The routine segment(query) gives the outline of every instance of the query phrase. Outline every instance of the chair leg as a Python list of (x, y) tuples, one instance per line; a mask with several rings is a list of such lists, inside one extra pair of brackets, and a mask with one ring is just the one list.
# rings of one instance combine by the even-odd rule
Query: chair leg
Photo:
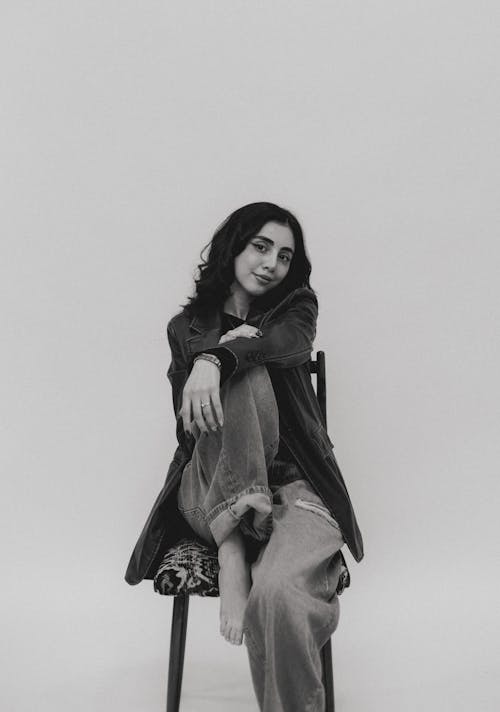
[(189, 603), (189, 595), (179, 595), (174, 597), (171, 632), (167, 698), (167, 712), (179, 712), (182, 682), (186, 637)]
[(323, 680), (325, 691), (325, 712), (335, 712), (334, 690), (332, 658), (331, 643), (331, 639), (329, 639), (322, 648), (321, 653)]

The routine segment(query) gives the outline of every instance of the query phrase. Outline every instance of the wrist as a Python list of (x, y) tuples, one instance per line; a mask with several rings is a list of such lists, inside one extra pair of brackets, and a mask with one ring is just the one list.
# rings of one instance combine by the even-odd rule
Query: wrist
[(219, 370), (221, 370), (222, 364), (220, 359), (214, 354), (204, 353), (204, 352), (197, 355), (194, 359), (193, 364), (200, 360), (208, 361), (212, 363), (217, 366)]

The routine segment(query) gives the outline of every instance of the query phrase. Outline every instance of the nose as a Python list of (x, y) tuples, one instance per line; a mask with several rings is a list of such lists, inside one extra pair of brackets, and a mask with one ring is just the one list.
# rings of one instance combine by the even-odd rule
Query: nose
[(277, 264), (277, 253), (271, 250), (269, 250), (265, 257), (263, 264), (264, 269), (269, 271), (274, 272)]

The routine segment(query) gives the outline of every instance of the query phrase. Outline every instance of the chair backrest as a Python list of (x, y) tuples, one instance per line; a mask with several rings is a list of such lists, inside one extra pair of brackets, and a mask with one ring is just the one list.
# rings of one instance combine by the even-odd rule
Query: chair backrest
[(325, 352), (320, 350), (316, 354), (316, 359), (311, 359), (310, 364), (310, 372), (316, 374), (316, 391), (319, 403), (325, 422), (325, 426), (327, 426), (327, 410), (326, 377), (326, 373)]

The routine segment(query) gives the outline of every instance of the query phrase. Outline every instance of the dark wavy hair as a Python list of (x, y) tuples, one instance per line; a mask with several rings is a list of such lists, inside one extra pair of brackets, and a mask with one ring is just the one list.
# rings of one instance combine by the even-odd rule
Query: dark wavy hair
[[(217, 229), (210, 242), (205, 245), (200, 254), (201, 262), (197, 268), (199, 273), (195, 281), (195, 294), (189, 298), (189, 302), (181, 307), (190, 317), (206, 313), (214, 309), (220, 309), (231, 294), (231, 286), (234, 281), (234, 260), (245, 248), (250, 239), (256, 235), (265, 224), (271, 221), (288, 226), (292, 232), (295, 242), (295, 251), (286, 277), (273, 289), (252, 301), (252, 307), (266, 311), (280, 301), (287, 294), (298, 287), (311, 287), (309, 281), (311, 265), (306, 253), (302, 229), (297, 219), (290, 211), (269, 202), (257, 202), (243, 206), (232, 213)], [(202, 255), (208, 248), (207, 258)]]

